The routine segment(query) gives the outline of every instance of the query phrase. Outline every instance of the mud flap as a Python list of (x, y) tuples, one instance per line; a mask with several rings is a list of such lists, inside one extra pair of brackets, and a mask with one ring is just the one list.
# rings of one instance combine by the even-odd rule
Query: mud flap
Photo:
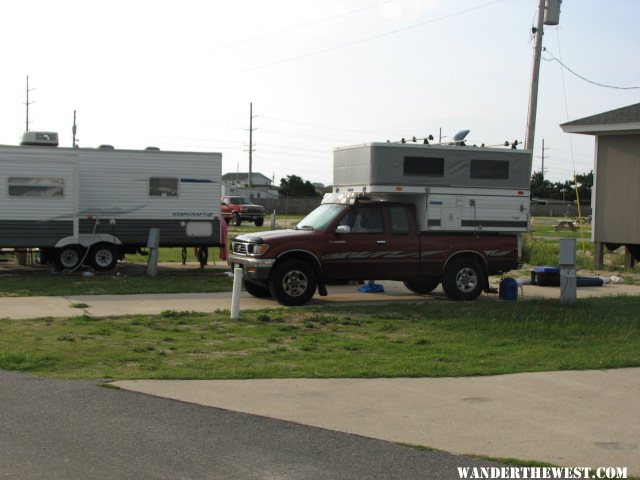
[(328, 295), (326, 287), (324, 283), (320, 281), (318, 281), (317, 289), (320, 296), (326, 296)]

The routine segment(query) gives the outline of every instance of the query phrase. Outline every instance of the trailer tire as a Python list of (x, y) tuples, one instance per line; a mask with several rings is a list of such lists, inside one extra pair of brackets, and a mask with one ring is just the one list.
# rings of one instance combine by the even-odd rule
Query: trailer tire
[(264, 222), (264, 217), (260, 217), (262, 218), (256, 218), (254, 221), (254, 223), (256, 227), (260, 227), (263, 226)]
[(425, 277), (420, 279), (404, 281), (405, 287), (415, 293), (422, 294), (429, 294), (437, 287), (441, 280), (437, 277)]
[(197, 257), (200, 265), (200, 268), (204, 268), (207, 264), (208, 258), (208, 247), (206, 246), (199, 246), (198, 249)]
[(452, 260), (447, 267), (444, 273), (442, 284), (444, 291), (449, 298), (455, 300), (474, 300), (480, 295), (483, 289), (485, 276), (483, 270), (480, 266), (474, 259), (467, 257), (462, 257)]
[(233, 218), (233, 225), (238, 226), (240, 226), (242, 221), (240, 215), (236, 212), (234, 212), (232, 216)]
[(299, 306), (309, 301), (314, 295), (317, 285), (317, 276), (313, 267), (303, 260), (291, 259), (284, 261), (275, 267), (269, 279), (268, 285), (271, 295), (280, 303), (286, 306)]
[(101, 243), (92, 247), (90, 255), (90, 263), (96, 271), (107, 271), (113, 269), (117, 263), (118, 257), (117, 249), (114, 245), (107, 243)]
[(82, 259), (83, 254), (82, 247), (75, 245), (64, 247), (56, 251), (55, 260), (56, 267), (61, 270), (71, 270), (77, 267)]
[(267, 298), (271, 297), (271, 292), (267, 286), (259, 285), (247, 280), (243, 280), (243, 287), (248, 293), (254, 297), (259, 298)]

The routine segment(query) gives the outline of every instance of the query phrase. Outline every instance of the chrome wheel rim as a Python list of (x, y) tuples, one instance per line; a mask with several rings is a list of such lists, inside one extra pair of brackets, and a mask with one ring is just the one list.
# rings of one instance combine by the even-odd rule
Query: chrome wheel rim
[(284, 292), (288, 295), (292, 297), (296, 297), (301, 295), (305, 293), (308, 287), (308, 280), (306, 275), (302, 271), (298, 270), (291, 270), (285, 274), (282, 281), (282, 285)]
[(477, 274), (475, 270), (467, 267), (460, 270), (456, 277), (456, 285), (459, 291), (466, 293), (470, 292), (475, 289), (478, 284), (478, 278)]

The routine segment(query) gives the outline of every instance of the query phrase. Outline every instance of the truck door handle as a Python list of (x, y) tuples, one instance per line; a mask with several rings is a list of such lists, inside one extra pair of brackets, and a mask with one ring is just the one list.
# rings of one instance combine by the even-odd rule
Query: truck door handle
[(386, 240), (380, 240), (376, 241), (377, 244), (382, 245), (387, 243)]
[(347, 242), (343, 240), (330, 240), (329, 243), (332, 244), (344, 244)]

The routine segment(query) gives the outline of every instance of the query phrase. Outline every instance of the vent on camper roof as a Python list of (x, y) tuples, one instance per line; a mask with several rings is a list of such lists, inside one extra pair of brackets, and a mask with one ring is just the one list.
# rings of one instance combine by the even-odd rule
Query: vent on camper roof
[(20, 145), (27, 146), (48, 146), (57, 147), (59, 144), (58, 133), (52, 132), (24, 132)]
[(98, 149), (105, 150), (113, 150), (115, 149), (113, 145), (103, 144), (104, 145), (99, 145)]
[(160, 151), (160, 148), (155, 146), (149, 146), (145, 148), (145, 150), (150, 151)]

